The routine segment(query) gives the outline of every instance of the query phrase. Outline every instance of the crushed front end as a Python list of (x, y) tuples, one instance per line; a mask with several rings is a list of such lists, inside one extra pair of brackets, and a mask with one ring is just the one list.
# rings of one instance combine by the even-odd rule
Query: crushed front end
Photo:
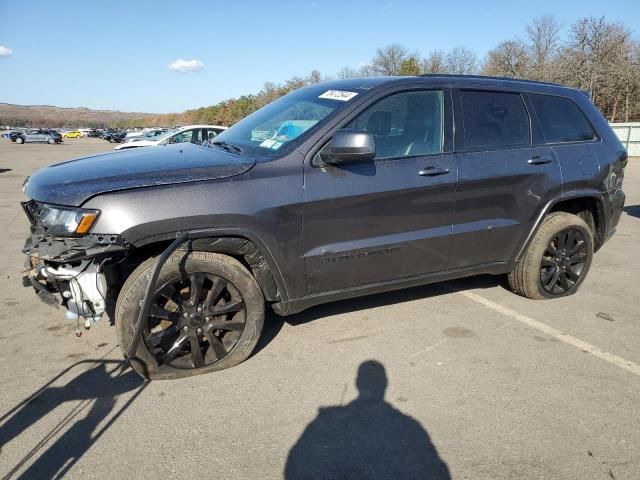
[(33, 288), (40, 299), (46, 303), (57, 307), (62, 306), (67, 310), (66, 317), (79, 323), (83, 320), (87, 329), (93, 322), (100, 320), (108, 307), (110, 295), (108, 288), (109, 265), (121, 257), (127, 246), (120, 235), (88, 234), (100, 211), (50, 205), (31, 200), (22, 204), (31, 224), (31, 233), (22, 251), (27, 255), (23, 280), (23, 285)]

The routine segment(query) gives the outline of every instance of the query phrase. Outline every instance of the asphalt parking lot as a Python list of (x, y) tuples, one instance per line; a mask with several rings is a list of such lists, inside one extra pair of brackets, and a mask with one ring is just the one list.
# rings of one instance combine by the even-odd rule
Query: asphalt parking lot
[(35, 169), (56, 161), (109, 150), (114, 146), (97, 139), (73, 139), (61, 145), (19, 145), (0, 140), (0, 478), (194, 478), (199, 475), (228, 479), (367, 478), (372, 470), (388, 472), (389, 478), (485, 478), (640, 479), (640, 161), (632, 158), (625, 177), (627, 204), (616, 234), (596, 256), (589, 276), (579, 294), (561, 300), (534, 302), (517, 296), (504, 289), (499, 278), (479, 277), (321, 306), (285, 319), (272, 315), (257, 353), (241, 365), (222, 372), (181, 380), (144, 383), (122, 363), (114, 329), (105, 320), (78, 338), (63, 313), (41, 303), (21, 284), (22, 248), (29, 224), (19, 205), (23, 178)]

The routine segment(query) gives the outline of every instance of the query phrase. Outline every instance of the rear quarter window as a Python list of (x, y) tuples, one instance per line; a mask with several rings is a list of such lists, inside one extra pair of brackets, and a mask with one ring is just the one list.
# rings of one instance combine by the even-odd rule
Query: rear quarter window
[(460, 94), (463, 118), (464, 144), (464, 150), (484, 150), (488, 149), (520, 147), (530, 145), (530, 119), (523, 100), (520, 93), (481, 91), (461, 90)]
[(582, 111), (574, 101), (570, 99), (551, 95), (539, 94), (529, 94), (542, 128), (543, 135), (547, 143), (554, 143), (588, 141), (595, 140), (597, 136), (591, 124)]

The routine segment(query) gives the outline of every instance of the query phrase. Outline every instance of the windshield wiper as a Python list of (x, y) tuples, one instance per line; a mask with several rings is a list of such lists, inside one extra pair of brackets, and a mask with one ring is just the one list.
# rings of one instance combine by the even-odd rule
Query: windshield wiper
[(232, 153), (236, 153), (238, 154), (244, 152), (241, 148), (234, 145), (230, 144), (225, 141), (213, 141), (215, 142), (210, 142), (210, 145), (215, 145), (220, 147)]

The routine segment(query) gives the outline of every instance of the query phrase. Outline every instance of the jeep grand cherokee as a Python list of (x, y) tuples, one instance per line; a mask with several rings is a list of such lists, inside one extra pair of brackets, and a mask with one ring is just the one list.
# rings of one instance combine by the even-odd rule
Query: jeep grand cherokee
[(512, 291), (532, 299), (552, 299), (575, 293), (588, 273), (594, 254), (614, 232), (624, 201), (622, 182), (627, 155), (622, 145), (584, 92), (551, 84), (492, 78), (436, 75), (416, 77), (351, 79), (312, 85), (293, 92), (255, 112), (204, 146), (189, 143), (105, 154), (61, 163), (38, 170), (26, 182), (24, 208), (33, 226), (24, 250), (28, 257), (25, 281), (44, 301), (64, 305), (71, 320), (92, 322), (111, 311), (122, 348), (136, 371), (147, 378), (173, 378), (232, 367), (250, 356), (261, 334), (266, 305), (284, 316), (323, 302), (477, 274), (507, 274)]

